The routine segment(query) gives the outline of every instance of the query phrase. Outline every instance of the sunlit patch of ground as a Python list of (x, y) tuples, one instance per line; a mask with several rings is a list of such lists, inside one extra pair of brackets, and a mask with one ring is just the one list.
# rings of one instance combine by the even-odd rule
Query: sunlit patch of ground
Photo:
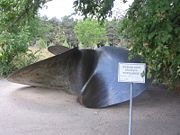
[(34, 54), (38, 57), (40, 57), (37, 59), (42, 60), (53, 56), (55, 56), (46, 49), (48, 48), (43, 48), (33, 47), (29, 47), (29, 51), (30, 49), (33, 53)]
[[(55, 56), (46, 49), (48, 48), (31, 47), (29, 47), (30, 53), (32, 50), (33, 55), (34, 53), (36, 57), (37, 56), (39, 60), (42, 60), (53, 56)], [(0, 47), (0, 54), (1, 56), (1, 51), (2, 51)]]

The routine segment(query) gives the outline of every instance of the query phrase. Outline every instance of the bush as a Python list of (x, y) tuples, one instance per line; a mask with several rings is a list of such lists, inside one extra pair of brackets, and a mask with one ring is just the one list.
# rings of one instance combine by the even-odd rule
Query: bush
[(164, 0), (160, 1), (152, 0), (138, 0), (134, 1), (131, 7), (128, 12), (127, 16), (124, 20), (124, 27), (123, 32), (125, 32), (126, 38), (130, 39), (132, 44), (130, 48), (131, 50), (131, 54), (133, 57), (138, 54), (144, 56), (144, 62), (148, 63), (148, 77), (154, 76), (155, 79), (161, 83), (164, 82), (168, 83), (171, 86), (180, 80), (180, 48), (179, 41), (180, 37), (179, 36), (180, 30), (179, 25), (180, 19), (179, 15), (180, 9), (180, 5), (178, 0)]
[(97, 44), (101, 42), (102, 40), (106, 40), (107, 37), (105, 36), (106, 32), (105, 26), (104, 25), (100, 25), (100, 24), (97, 20), (88, 18), (87, 19), (83, 21), (79, 21), (75, 26), (74, 31), (79, 42), (81, 43), (82, 47), (89, 48), (95, 48)]
[(19, 32), (17, 33), (11, 33), (7, 31), (3, 31), (0, 35), (0, 43), (4, 43), (0, 45), (1, 50), (0, 59), (0, 74), (4, 76), (6, 76), (15, 70), (19, 68), (18, 67), (15, 61), (19, 57), (23, 55), (26, 55), (27, 50), (28, 52), (28, 47), (30, 40), (29, 36), (30, 34), (27, 27), (26, 27)]

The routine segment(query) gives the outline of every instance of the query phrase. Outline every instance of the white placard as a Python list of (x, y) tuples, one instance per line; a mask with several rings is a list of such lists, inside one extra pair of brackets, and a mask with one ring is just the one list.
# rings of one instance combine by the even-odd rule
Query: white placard
[(118, 82), (125, 82), (140, 83), (145, 83), (145, 74), (146, 64), (144, 63), (119, 63), (118, 74)]

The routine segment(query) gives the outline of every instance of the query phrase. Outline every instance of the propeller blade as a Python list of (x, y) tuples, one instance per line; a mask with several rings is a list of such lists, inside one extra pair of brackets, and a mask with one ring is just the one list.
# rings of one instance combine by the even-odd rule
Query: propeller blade
[(54, 54), (55, 55), (57, 55), (65, 52), (69, 50), (70, 50), (70, 48), (62, 46), (50, 46), (49, 48), (48, 46), (48, 51)]
[(65, 90), (73, 93), (70, 88), (70, 84), (69, 77), (71, 76), (68, 76), (71, 72), (78, 61), (80, 53), (80, 51), (76, 48), (75, 48), (55, 56), (38, 62), (31, 65), (25, 67), (17, 71), (10, 75), (7, 79), (12, 82), (28, 85), (35, 86), (52, 88), (56, 88)]

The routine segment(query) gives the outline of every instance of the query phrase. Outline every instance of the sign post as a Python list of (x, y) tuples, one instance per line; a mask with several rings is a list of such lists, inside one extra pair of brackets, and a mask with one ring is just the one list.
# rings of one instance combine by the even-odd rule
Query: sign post
[(133, 98), (133, 83), (130, 83), (130, 96), (129, 109), (129, 122), (128, 135), (132, 135), (132, 117), (133, 111), (132, 113), (133, 109), (133, 104), (132, 106)]
[(145, 83), (145, 72), (146, 64), (144, 63), (119, 63), (118, 74), (118, 82), (129, 82), (130, 84), (130, 95), (129, 93), (130, 98), (128, 99), (130, 99), (129, 106), (129, 122), (128, 135), (132, 135), (132, 122), (133, 106), (133, 83)]

